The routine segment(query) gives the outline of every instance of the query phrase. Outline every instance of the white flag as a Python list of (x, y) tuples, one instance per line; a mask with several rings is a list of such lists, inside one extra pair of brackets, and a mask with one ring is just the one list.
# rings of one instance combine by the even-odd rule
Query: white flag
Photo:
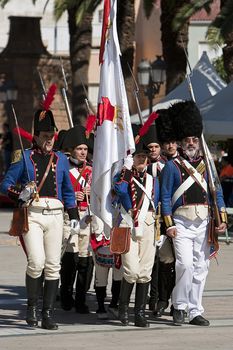
[(116, 18), (117, 0), (105, 0), (104, 7), (104, 13), (100, 54), (100, 62), (101, 66), (100, 77), (100, 83), (98, 101), (97, 128), (96, 129), (94, 144), (93, 167), (91, 193), (91, 208), (92, 212), (102, 219), (109, 227), (112, 227), (112, 198), (111, 194), (112, 180), (117, 168), (119, 170), (123, 164), (123, 160), (128, 154), (132, 154), (135, 150), (135, 146), (130, 119), (127, 97), (125, 88), (120, 59), (120, 51), (116, 25)]

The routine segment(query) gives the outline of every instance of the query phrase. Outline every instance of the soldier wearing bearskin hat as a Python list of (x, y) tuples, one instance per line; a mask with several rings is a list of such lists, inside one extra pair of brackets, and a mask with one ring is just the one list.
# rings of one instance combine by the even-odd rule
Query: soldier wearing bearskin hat
[[(161, 195), (162, 205), (162, 212), (166, 228), (167, 235), (172, 238), (173, 242), (176, 259), (176, 283), (172, 295), (172, 302), (174, 307), (173, 320), (175, 324), (180, 324), (184, 323), (184, 317), (186, 308), (188, 308), (189, 319), (189, 323), (193, 325), (205, 326), (209, 326), (209, 321), (202, 316), (204, 310), (202, 306), (202, 296), (208, 271), (210, 252), (210, 247), (208, 241), (209, 210), (211, 205), (211, 197), (209, 191), (206, 165), (200, 152), (200, 144), (199, 139), (202, 133), (202, 119), (199, 111), (194, 102), (190, 101), (176, 103), (167, 110), (171, 116), (176, 134), (176, 139), (181, 142), (181, 153), (174, 159), (166, 163), (162, 175)], [(226, 228), (226, 211), (221, 190), (217, 190), (217, 203), (222, 222), (219, 226), (215, 228), (218, 233), (224, 232)]]
[(34, 117), (34, 127), (33, 148), (15, 152), (13, 156), (11, 165), (1, 185), (1, 192), (5, 193), (16, 200), (19, 205), (24, 206), (28, 206), (28, 213), (29, 231), (22, 235), (22, 242), (25, 248), (27, 256), (26, 284), (27, 294), (27, 312), (26, 321), (30, 327), (38, 327), (37, 310), (38, 297), (41, 289), (42, 277), (42, 271), (44, 271), (44, 285), (42, 315), (42, 328), (55, 331), (58, 327), (53, 318), (54, 303), (56, 296), (60, 274), (60, 262), (63, 232), (63, 212), (65, 207), (68, 213), (74, 233), (79, 232), (79, 224), (76, 205), (75, 196), (69, 176), (69, 166), (66, 156), (62, 153), (53, 150), (56, 129), (53, 113), (47, 106), (37, 111)]
[[(161, 219), (161, 242), (157, 249), (154, 266), (153, 266), (150, 292), (149, 309), (153, 311), (156, 317), (161, 317), (165, 310), (168, 306), (172, 291), (174, 286), (175, 278), (174, 254), (171, 239), (166, 236), (166, 230), (164, 224)], [(160, 117), (157, 117), (154, 132), (151, 127), (148, 134), (146, 134), (147, 141), (151, 141), (147, 144), (147, 148), (153, 145), (153, 141), (161, 147), (161, 151), (163, 151), (163, 157), (158, 157), (158, 161), (148, 165), (148, 171), (152, 174), (157, 174), (159, 178), (167, 160), (174, 158), (178, 155), (176, 139), (171, 119), (166, 109), (156, 111)]]
[[(149, 325), (145, 317), (145, 308), (147, 300), (147, 296), (155, 254), (155, 234), (154, 229), (155, 220), (153, 215), (158, 202), (159, 192), (158, 184), (154, 178), (147, 172), (148, 154), (148, 149), (141, 138), (136, 145), (136, 150), (133, 156), (133, 166), (129, 161), (130, 156), (125, 161), (123, 169), (117, 178), (115, 178), (114, 189), (118, 196), (121, 204), (121, 218), (122, 216), (121, 226), (127, 226), (131, 227), (131, 232), (130, 249), (128, 253), (122, 255), (123, 273), (119, 304), (119, 318), (123, 325), (127, 325), (129, 321), (128, 316), (128, 309), (130, 297), (134, 284), (136, 284), (135, 309), (135, 326), (140, 327), (148, 327)], [(139, 126), (133, 125), (133, 129), (134, 135), (138, 135)]]

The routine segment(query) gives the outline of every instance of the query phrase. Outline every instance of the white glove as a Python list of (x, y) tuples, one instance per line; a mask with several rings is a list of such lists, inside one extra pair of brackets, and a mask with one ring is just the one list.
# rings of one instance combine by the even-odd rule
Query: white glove
[(30, 200), (33, 196), (35, 192), (35, 184), (33, 182), (29, 182), (31, 183), (28, 183), (20, 193), (18, 200), (22, 202), (26, 202)]
[(72, 235), (79, 234), (80, 232), (80, 225), (78, 220), (76, 219), (72, 219), (70, 222), (70, 228), (71, 226), (70, 234)]
[(128, 156), (124, 158), (124, 162), (123, 165), (126, 169), (131, 170), (133, 165), (133, 157), (130, 153)]

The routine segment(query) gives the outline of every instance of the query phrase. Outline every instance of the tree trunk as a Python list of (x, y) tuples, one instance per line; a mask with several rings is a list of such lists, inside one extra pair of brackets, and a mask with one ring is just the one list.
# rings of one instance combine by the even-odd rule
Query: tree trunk
[[(133, 72), (134, 54), (135, 28), (135, 17), (134, 0), (128, 0), (126, 1), (118, 1), (117, 18), (117, 24), (119, 41), (122, 54), (121, 61), (123, 73), (125, 81), (126, 90), (129, 101), (132, 100), (133, 82), (131, 74), (128, 65), (130, 66)], [(130, 102), (129, 107), (131, 110)]]
[(184, 0), (177, 2), (173, 5), (170, 0), (161, 0), (161, 38), (163, 50), (163, 56), (167, 66), (166, 75), (166, 93), (168, 93), (181, 83), (185, 79), (187, 62), (186, 56), (184, 51), (184, 47), (187, 51), (188, 40), (188, 36), (189, 22), (184, 25), (179, 31), (175, 32), (172, 27), (172, 23), (175, 16), (179, 10), (188, 0)]
[[(228, 77), (228, 82), (233, 80), (233, 30), (230, 34), (229, 32), (224, 39), (225, 43), (225, 45), (222, 50), (223, 50), (223, 57), (224, 67)], [(228, 0), (221, 0), (221, 11), (225, 4)]]
[(85, 99), (86, 97), (81, 82), (82, 81), (86, 89), (88, 89), (88, 70), (91, 53), (92, 29), (92, 20), (93, 16), (92, 13), (86, 13), (85, 16), (79, 25), (76, 24), (76, 8), (68, 9), (68, 18), (70, 38), (70, 57), (72, 76), (72, 113), (74, 125), (80, 124), (84, 125), (86, 119), (87, 113), (87, 109), (85, 103)]

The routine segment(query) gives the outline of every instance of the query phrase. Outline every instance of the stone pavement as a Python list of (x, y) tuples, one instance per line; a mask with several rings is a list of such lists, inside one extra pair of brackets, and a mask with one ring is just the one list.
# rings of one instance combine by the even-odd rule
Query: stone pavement
[[(211, 264), (203, 300), (205, 315), (211, 322), (211, 327), (197, 327), (187, 324), (180, 326), (174, 326), (168, 313), (159, 319), (155, 319), (148, 310), (147, 314), (152, 326), (148, 329), (139, 329), (133, 326), (133, 315), (131, 325), (127, 327), (121, 326), (118, 321), (110, 317), (108, 321), (99, 321), (96, 316), (95, 311), (97, 307), (94, 291), (92, 286), (88, 294), (88, 303), (92, 312), (88, 315), (79, 315), (74, 310), (67, 312), (61, 310), (57, 301), (56, 318), (59, 324), (59, 331), (48, 331), (40, 328), (34, 329), (28, 328), (24, 320), (26, 304), (26, 297), (24, 283), (26, 260), (24, 253), (15, 238), (9, 237), (7, 233), (11, 217), (11, 210), (0, 210), (0, 264), (1, 268), (0, 281), (0, 350), (35, 349), (54, 349), (58, 350), (75, 349), (81, 350), (86, 349), (141, 349), (145, 350), (153, 349), (174, 350), (189, 349), (207, 350), (211, 349), (232, 350), (233, 344), (233, 243), (226, 244), (224, 237), (221, 243), (221, 249), (218, 256), (218, 265), (214, 259)], [(131, 310), (133, 313), (133, 303), (131, 303)], [(110, 297), (110, 289), (107, 296)], [(107, 298), (107, 305), (110, 298)]]

